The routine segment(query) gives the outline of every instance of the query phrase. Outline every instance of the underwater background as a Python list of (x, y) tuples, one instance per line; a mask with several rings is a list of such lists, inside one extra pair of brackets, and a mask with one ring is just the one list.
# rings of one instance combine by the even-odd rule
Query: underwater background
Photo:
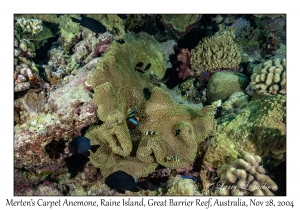
[(282, 14), (179, 14), (90, 14), (86, 15), (50, 14), (27, 15), (14, 14), (14, 195), (206, 195), (286, 195), (286, 16)]

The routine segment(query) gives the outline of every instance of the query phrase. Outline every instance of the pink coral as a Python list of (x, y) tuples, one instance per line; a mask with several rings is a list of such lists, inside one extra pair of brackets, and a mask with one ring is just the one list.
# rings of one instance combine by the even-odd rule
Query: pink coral
[(175, 69), (179, 72), (178, 74), (179, 78), (182, 78), (184, 80), (188, 77), (194, 74), (190, 66), (190, 62), (191, 54), (188, 49), (183, 48), (179, 50), (181, 51), (180, 52), (177, 56), (178, 61), (180, 61), (183, 63), (178, 67)]

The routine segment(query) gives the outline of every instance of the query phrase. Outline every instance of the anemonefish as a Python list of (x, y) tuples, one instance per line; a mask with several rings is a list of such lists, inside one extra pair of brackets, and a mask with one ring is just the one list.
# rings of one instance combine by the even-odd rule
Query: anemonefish
[(145, 131), (145, 135), (147, 136), (148, 135), (152, 136), (153, 135), (157, 135), (158, 133), (154, 131)]
[(168, 156), (164, 159), (167, 161), (180, 162), (180, 159), (177, 157), (172, 156)]

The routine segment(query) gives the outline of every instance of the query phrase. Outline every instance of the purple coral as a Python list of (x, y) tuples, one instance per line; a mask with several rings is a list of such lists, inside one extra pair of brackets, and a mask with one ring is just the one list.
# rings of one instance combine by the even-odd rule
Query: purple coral
[(188, 49), (182, 48), (177, 56), (178, 61), (179, 61), (183, 62), (175, 69), (179, 72), (178, 74), (179, 78), (182, 78), (184, 80), (188, 77), (194, 74), (191, 68), (190, 63), (191, 54)]

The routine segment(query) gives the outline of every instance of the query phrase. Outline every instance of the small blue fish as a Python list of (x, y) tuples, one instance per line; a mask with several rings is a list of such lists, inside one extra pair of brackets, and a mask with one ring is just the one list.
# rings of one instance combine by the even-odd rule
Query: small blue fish
[(119, 170), (119, 171), (113, 173), (108, 176), (105, 181), (105, 184), (112, 189), (113, 189), (120, 193), (125, 193), (125, 190), (129, 191), (138, 192), (140, 185), (144, 190), (144, 185), (145, 185), (144, 181), (136, 183), (134, 177), (127, 173)]
[(131, 118), (127, 119), (134, 124), (137, 125), (138, 125), (138, 123), (135, 119)]
[(77, 136), (79, 137), (75, 137), (69, 144), (68, 147), (70, 152), (76, 155), (79, 154), (86, 155), (88, 156), (90, 154), (88, 150), (91, 150), (94, 154), (96, 151), (100, 146), (98, 145), (90, 145), (90, 142), (91, 140), (87, 138), (82, 136)]
[(200, 181), (196, 178), (192, 176), (182, 175), (181, 174), (181, 178), (184, 178), (193, 179), (193, 181), (197, 182)]

